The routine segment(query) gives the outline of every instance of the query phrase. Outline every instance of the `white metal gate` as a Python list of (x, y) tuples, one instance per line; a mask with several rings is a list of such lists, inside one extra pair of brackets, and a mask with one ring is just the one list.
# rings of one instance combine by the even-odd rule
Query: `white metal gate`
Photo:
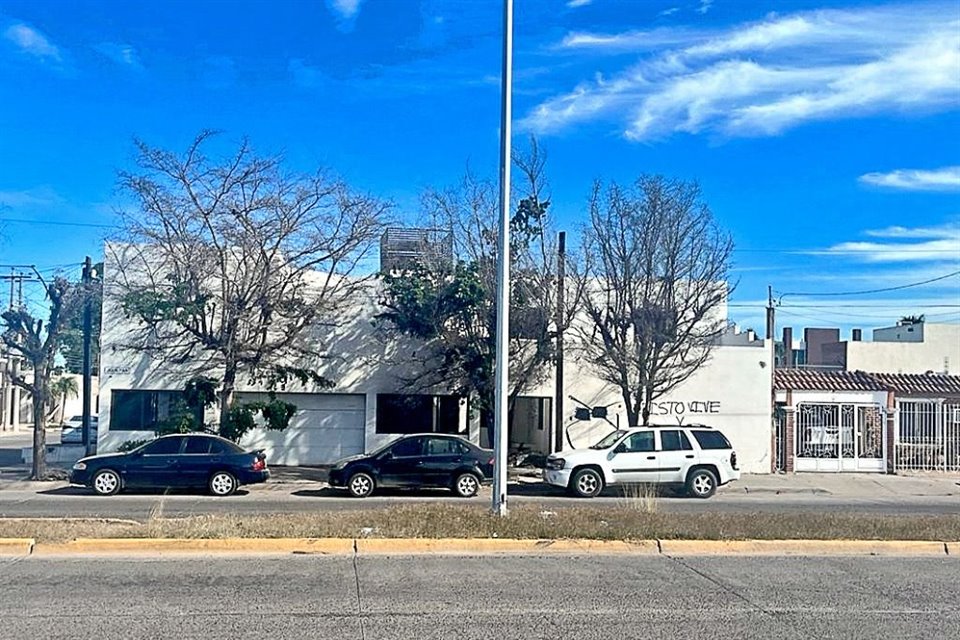
[(795, 441), (795, 471), (845, 471), (882, 472), (886, 470), (884, 432), (884, 409), (878, 404), (804, 403), (799, 403), (796, 412)]
[(894, 466), (896, 470), (955, 472), (960, 471), (960, 403), (929, 400), (899, 400), (898, 404), (896, 438), (894, 453)]

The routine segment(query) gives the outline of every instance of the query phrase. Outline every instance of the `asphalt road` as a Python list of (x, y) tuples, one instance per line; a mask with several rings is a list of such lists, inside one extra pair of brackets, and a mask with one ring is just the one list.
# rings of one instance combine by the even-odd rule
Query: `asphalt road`
[(0, 606), (4, 640), (25, 640), (88, 637), (117, 638), (346, 638), (488, 639), (737, 638), (744, 640), (814, 638), (851, 639), (960, 638), (960, 608), (956, 596), (957, 559), (841, 558), (690, 558), (603, 556), (578, 557), (454, 556), (378, 557), (289, 556), (256, 558), (230, 557), (150, 560), (89, 558), (0, 560), (5, 587)]
[[(349, 498), (343, 492), (312, 484), (260, 485), (242, 489), (230, 498), (217, 498), (198, 492), (181, 491), (177, 492), (127, 493), (105, 498), (93, 495), (88, 489), (65, 486), (61, 483), (39, 491), (10, 489), (0, 490), (0, 517), (105, 517), (144, 520), (152, 515), (179, 516), (210, 514), (260, 514), (375, 509), (404, 504), (441, 502), (482, 506), (490, 504), (489, 488), (472, 500), (460, 499), (445, 491), (395, 491), (365, 499)], [(746, 495), (733, 491), (722, 491), (709, 500), (674, 497), (658, 497), (656, 507), (659, 511), (693, 513), (702, 512), (725, 513), (741, 512), (820, 513), (835, 511), (891, 515), (960, 514), (960, 501), (955, 496), (906, 498), (898, 497), (854, 498), (804, 494), (768, 495)], [(562, 492), (543, 485), (513, 485), (507, 504), (535, 504), (547, 509), (576, 506), (623, 506), (630, 502), (616, 493), (590, 500), (569, 498)]]

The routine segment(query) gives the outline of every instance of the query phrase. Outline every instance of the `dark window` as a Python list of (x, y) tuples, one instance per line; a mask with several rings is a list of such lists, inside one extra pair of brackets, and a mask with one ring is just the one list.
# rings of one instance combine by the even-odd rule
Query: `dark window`
[(234, 443), (217, 438), (207, 438), (211, 443), (211, 454), (216, 455), (229, 455), (245, 452), (242, 448)]
[(392, 394), (378, 394), (376, 428), (377, 433), (409, 434), (434, 432), (455, 434), (461, 432), (461, 422), (460, 417), (461, 397), (446, 395)]
[(157, 440), (147, 445), (143, 450), (143, 455), (174, 455), (179, 454), (183, 437), (165, 437)]
[(636, 433), (628, 437), (624, 442), (625, 452), (650, 452), (655, 450), (654, 441), (654, 432), (650, 431), (645, 431)]
[(186, 404), (184, 392), (177, 391), (113, 390), (111, 398), (110, 431), (155, 431), (160, 424), (179, 415), (194, 413), (199, 423), (202, 423), (202, 411), (190, 409)]
[(728, 449), (732, 448), (729, 442), (722, 433), (715, 431), (704, 431), (694, 430), (691, 432), (697, 441), (701, 449), (707, 450)]
[(450, 438), (427, 438), (426, 455), (460, 455), (464, 453), (463, 448), (459, 442)]
[(670, 430), (672, 431), (662, 431), (661, 435), (662, 451), (669, 451), (692, 450), (692, 446), (687, 437), (682, 431)]
[(423, 438), (408, 438), (397, 443), (391, 448), (391, 452), (394, 457), (414, 457), (422, 455), (423, 451)]
[(194, 436), (194, 437), (186, 437), (187, 442), (184, 452), (186, 454), (205, 455), (210, 453), (211, 444), (212, 438)]

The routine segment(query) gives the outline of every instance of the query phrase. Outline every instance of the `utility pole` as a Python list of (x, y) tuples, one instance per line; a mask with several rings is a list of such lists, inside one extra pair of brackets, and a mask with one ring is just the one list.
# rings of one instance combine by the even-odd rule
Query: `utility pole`
[(558, 235), (558, 259), (557, 268), (558, 280), (556, 322), (557, 358), (556, 366), (554, 440), (553, 452), (560, 452), (563, 447), (564, 414), (563, 409), (564, 387), (564, 342), (563, 329), (565, 322), (565, 240), (566, 235), (564, 231), (560, 231)]
[(772, 292), (772, 286), (768, 285), (768, 303), (766, 311), (766, 338), (770, 340), (774, 340), (775, 326), (775, 319), (774, 302)]
[(92, 321), (92, 305), (90, 295), (90, 290), (93, 277), (91, 257), (87, 256), (83, 265), (82, 280), (83, 293), (85, 297), (83, 313), (83, 329), (82, 342), (83, 348), (82, 413), (82, 440), (84, 444), (86, 456), (94, 453), (91, 440), (91, 370), (91, 343)]
[(492, 510), (497, 516), (507, 516), (508, 393), (509, 346), (510, 256), (509, 248), (510, 218), (511, 121), (513, 0), (504, 0), (503, 11), (503, 47), (501, 101), (500, 160), (501, 214), (499, 223), (497, 279), (495, 382), (494, 471)]

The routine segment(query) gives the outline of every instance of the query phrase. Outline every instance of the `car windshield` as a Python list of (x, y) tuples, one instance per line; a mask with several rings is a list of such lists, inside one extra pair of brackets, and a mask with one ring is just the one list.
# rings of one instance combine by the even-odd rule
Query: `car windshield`
[(598, 450), (610, 448), (615, 442), (628, 433), (626, 430), (619, 430), (610, 434), (589, 448)]

